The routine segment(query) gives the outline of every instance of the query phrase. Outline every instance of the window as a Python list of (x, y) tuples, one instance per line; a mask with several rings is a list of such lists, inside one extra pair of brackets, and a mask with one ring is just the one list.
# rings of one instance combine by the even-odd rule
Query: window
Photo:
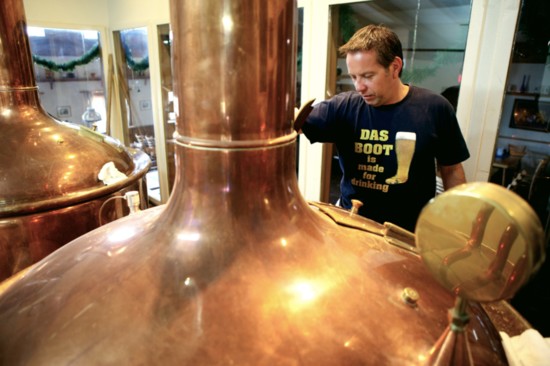
[(149, 61), (148, 29), (143, 27), (120, 30), (114, 32), (115, 49), (117, 73), (119, 78), (118, 89), (121, 97), (120, 104), (122, 115), (125, 145), (142, 150), (151, 158), (151, 167), (146, 177), (149, 200), (154, 204), (160, 204), (162, 201), (160, 189), (160, 177), (157, 165), (157, 152), (153, 111)]
[(41, 104), (46, 111), (57, 119), (86, 126), (102, 133), (107, 133), (106, 119), (105, 84), (103, 74), (103, 68), (100, 49), (99, 32), (92, 30), (80, 30), (28, 27), (28, 33), (31, 50), (34, 62), (34, 70)]

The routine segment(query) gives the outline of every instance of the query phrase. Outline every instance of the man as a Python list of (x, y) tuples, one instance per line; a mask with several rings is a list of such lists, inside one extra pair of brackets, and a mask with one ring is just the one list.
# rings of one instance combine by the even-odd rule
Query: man
[(364, 202), (358, 213), (381, 223), (388, 221), (414, 232), (418, 216), (422, 208), (435, 194), (437, 163), (445, 190), (466, 182), (462, 162), (470, 156), (452, 106), (445, 98), (428, 90), (404, 84), (400, 78), (403, 66), (403, 58), (401, 42), (393, 31), (383, 26), (370, 25), (361, 29), (339, 50), (346, 58), (348, 72), (353, 81), (356, 91), (342, 93), (328, 100), (315, 105), (302, 126), (297, 125), (311, 142), (334, 142), (338, 151), (340, 166), (342, 170), (340, 205), (350, 209), (352, 198)]

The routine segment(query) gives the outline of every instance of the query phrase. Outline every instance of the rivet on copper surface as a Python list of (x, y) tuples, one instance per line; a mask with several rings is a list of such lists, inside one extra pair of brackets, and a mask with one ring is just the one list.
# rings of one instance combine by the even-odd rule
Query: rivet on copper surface
[(417, 291), (414, 289), (410, 287), (406, 287), (402, 292), (402, 298), (406, 304), (413, 306), (417, 306), (416, 305), (419, 299), (419, 295)]

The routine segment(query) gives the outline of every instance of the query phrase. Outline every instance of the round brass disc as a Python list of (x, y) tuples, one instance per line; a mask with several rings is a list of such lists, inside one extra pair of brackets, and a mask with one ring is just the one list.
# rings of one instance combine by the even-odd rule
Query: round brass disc
[(544, 259), (543, 230), (537, 215), (525, 200), (515, 193), (492, 183), (479, 182), (461, 185), (443, 193), (430, 201), (422, 211), (416, 227), (417, 245), (427, 267), (442, 284), (459, 296), (476, 301), (492, 301), (511, 298), (516, 292), (540, 266)]

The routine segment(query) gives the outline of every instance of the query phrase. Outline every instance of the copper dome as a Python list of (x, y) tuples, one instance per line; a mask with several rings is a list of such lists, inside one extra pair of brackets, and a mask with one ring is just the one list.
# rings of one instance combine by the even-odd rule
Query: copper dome
[[(7, 0), (0, 3), (0, 132), (2, 136), (0, 147), (0, 242), (0, 280), (37, 261), (67, 242), (99, 226), (99, 210), (103, 202), (109, 197), (130, 189), (139, 190), (141, 177), (146, 173), (150, 163), (149, 159), (144, 153), (126, 148), (113, 138), (102, 135), (84, 127), (59, 121), (46, 113), (40, 104), (35, 80), (23, 6), (21, 0)], [(111, 161), (128, 178), (106, 186), (98, 177), (101, 167)], [(105, 222), (116, 218), (115, 208), (112, 204), (104, 210)]]

